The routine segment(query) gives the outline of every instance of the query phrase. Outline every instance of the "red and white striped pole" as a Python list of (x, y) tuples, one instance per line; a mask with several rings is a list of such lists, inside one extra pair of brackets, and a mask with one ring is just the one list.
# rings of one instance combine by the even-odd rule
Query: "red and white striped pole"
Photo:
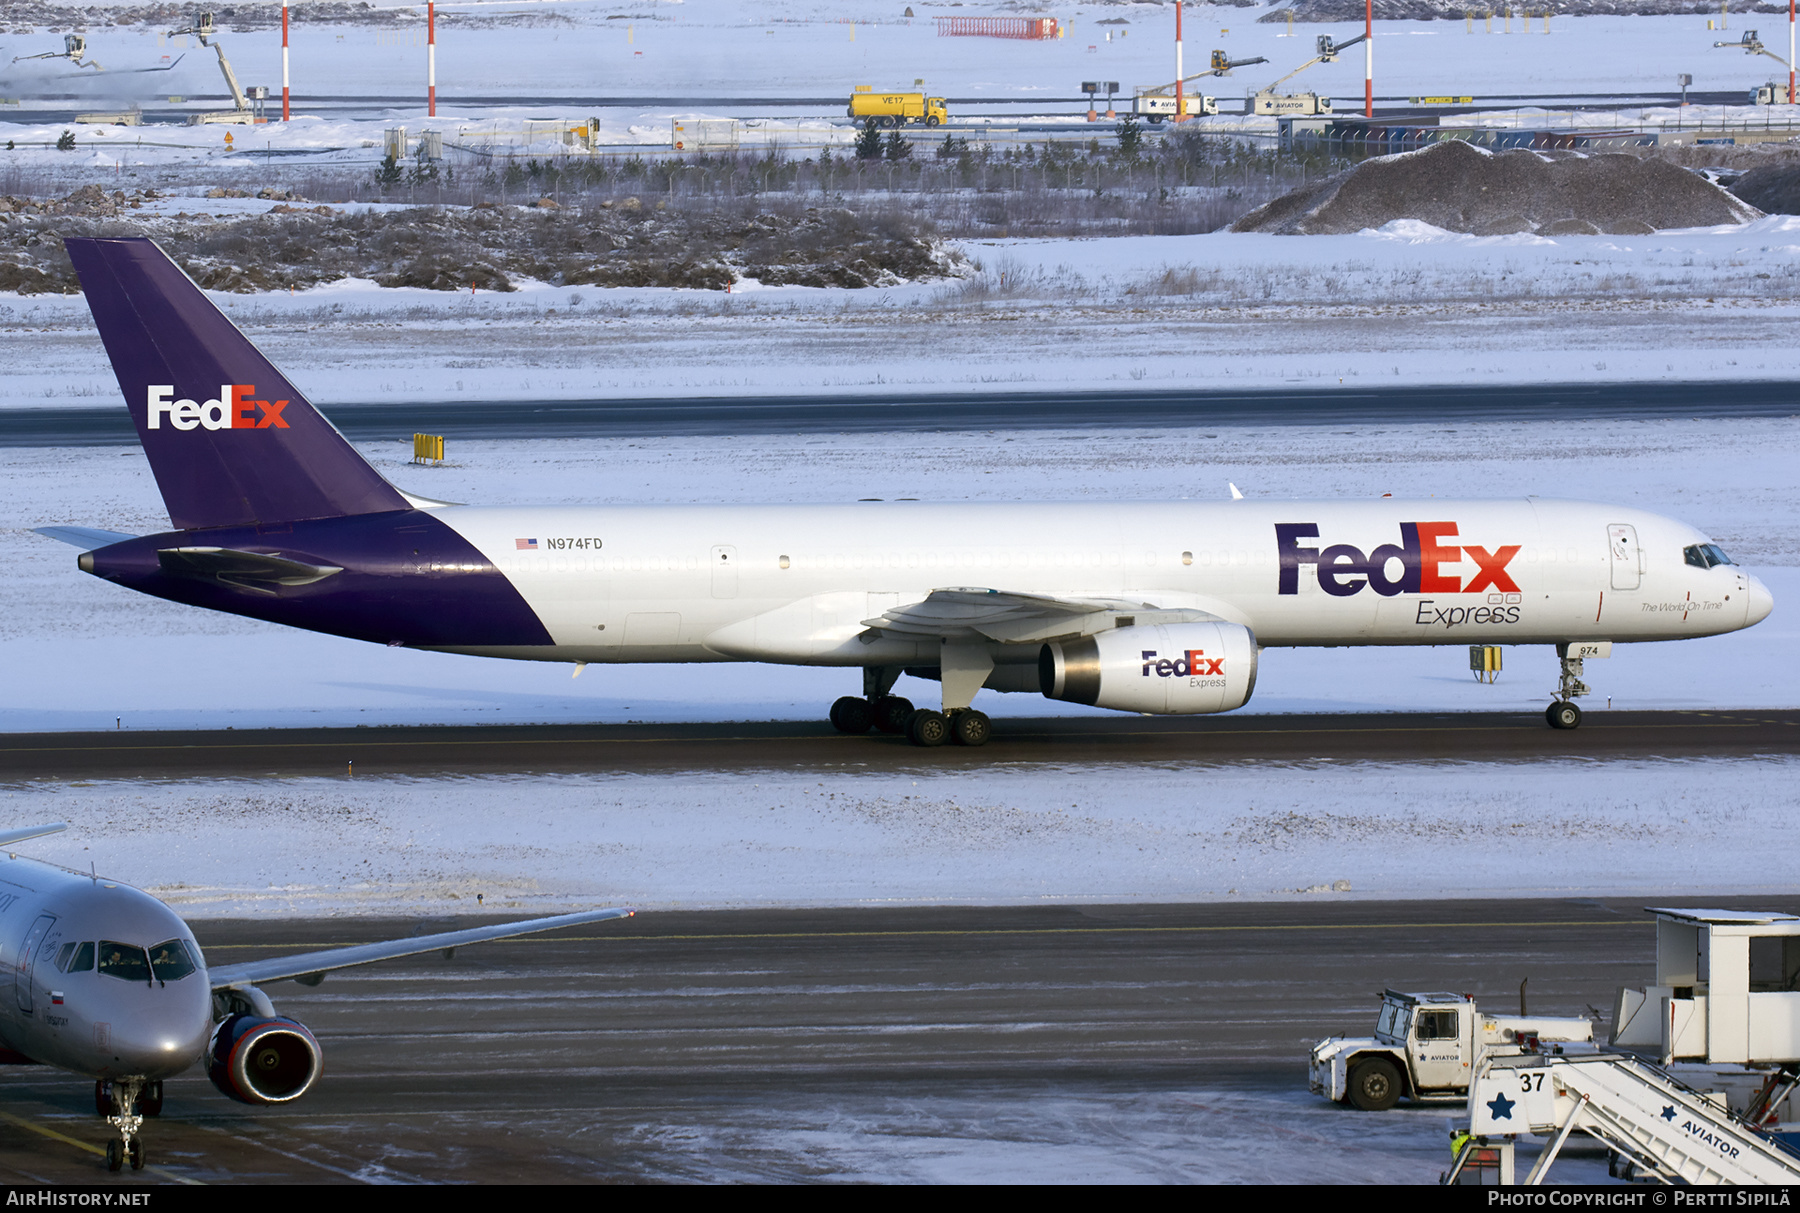
[(435, 117), (436, 92), (435, 73), (435, 1), (428, 2), (428, 115)]
[(1795, 57), (1796, 46), (1795, 29), (1795, 0), (1790, 0), (1790, 20), (1789, 61), (1790, 67), (1788, 100), (1790, 105), (1795, 104), (1796, 100), (1795, 86), (1796, 82)]
[(1372, 0), (1366, 0), (1365, 55), (1365, 117), (1373, 117), (1373, 100), (1372, 77), (1373, 72), (1372, 9)]
[(288, 0), (283, 0), (282, 5), (282, 118), (284, 122), (290, 120), (289, 37), (289, 11)]
[(1176, 0), (1176, 16), (1175, 59), (1176, 67), (1175, 90), (1175, 108), (1174, 121), (1181, 122), (1185, 117), (1185, 109), (1182, 90), (1183, 66), (1182, 0)]

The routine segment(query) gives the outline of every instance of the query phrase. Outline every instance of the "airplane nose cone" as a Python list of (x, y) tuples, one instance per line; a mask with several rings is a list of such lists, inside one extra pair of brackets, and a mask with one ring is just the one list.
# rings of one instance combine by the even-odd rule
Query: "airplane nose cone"
[(207, 1043), (210, 1016), (205, 1006), (195, 1006), (192, 999), (182, 997), (168, 1000), (161, 1006), (140, 1006), (128, 1020), (112, 1022), (110, 1033), (111, 1071), (121, 1075), (137, 1075), (149, 1078), (171, 1077), (189, 1068), (201, 1055)]
[(1748, 600), (1746, 626), (1753, 625), (1761, 621), (1771, 613), (1774, 605), (1772, 593), (1758, 578), (1752, 576), (1748, 578)]

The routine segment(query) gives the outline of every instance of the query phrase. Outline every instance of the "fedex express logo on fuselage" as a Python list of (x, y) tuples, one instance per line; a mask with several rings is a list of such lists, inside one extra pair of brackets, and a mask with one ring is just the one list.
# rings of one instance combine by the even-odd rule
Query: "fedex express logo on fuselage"
[(165, 417), (173, 428), (185, 431), (203, 427), (208, 430), (290, 428), (282, 413), (289, 402), (285, 400), (271, 401), (253, 398), (256, 391), (254, 385), (221, 384), (217, 398), (199, 402), (189, 399), (173, 399), (174, 385), (149, 385), (148, 390), (148, 429), (159, 430)]
[[(1506, 568), (1522, 549), (1522, 545), (1504, 545), (1492, 551), (1478, 545), (1450, 542), (1458, 537), (1458, 523), (1448, 521), (1399, 523), (1400, 544), (1384, 544), (1367, 553), (1350, 544), (1334, 544), (1321, 549), (1301, 541), (1320, 537), (1317, 523), (1275, 524), (1279, 563), (1278, 595), (1298, 595), (1301, 564), (1313, 564), (1321, 590), (1329, 595), (1348, 597), (1368, 586), (1379, 595), (1390, 597), (1401, 594), (1518, 593), (1519, 589)], [(1460, 564), (1466, 559), (1477, 565), (1477, 572), (1465, 585), (1459, 576), (1445, 575), (1441, 566)], [(1397, 577), (1390, 577), (1389, 570), (1397, 560), (1401, 569)]]

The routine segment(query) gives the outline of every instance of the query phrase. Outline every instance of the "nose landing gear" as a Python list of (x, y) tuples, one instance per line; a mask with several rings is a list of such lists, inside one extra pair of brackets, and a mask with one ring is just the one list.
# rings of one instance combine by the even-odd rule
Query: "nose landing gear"
[(109, 1141), (107, 1147), (108, 1171), (119, 1172), (128, 1161), (132, 1171), (142, 1170), (145, 1164), (143, 1145), (138, 1136), (146, 1113), (154, 1114), (149, 1106), (153, 1101), (156, 1113), (161, 1111), (161, 1083), (147, 1083), (141, 1079), (125, 1079), (111, 1082), (96, 1083), (96, 1100), (99, 1105), (104, 1096), (107, 1122), (119, 1131), (120, 1137)]
[(1580, 679), (1583, 672), (1583, 658), (1568, 656), (1568, 644), (1557, 645), (1561, 668), (1557, 699), (1546, 709), (1546, 719), (1550, 727), (1558, 729), (1574, 729), (1580, 726), (1582, 716), (1581, 709), (1572, 701), (1577, 697), (1588, 695), (1591, 689)]

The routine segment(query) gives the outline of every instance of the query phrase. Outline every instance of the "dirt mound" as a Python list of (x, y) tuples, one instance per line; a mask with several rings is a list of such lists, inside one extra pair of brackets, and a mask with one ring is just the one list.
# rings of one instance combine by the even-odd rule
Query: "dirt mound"
[(1544, 234), (1643, 234), (1658, 229), (1747, 222), (1760, 212), (1728, 192), (1673, 164), (1624, 154), (1541, 153), (1520, 149), (1491, 153), (1461, 141), (1444, 141), (1421, 151), (1374, 159), (1265, 204), (1233, 224), (1232, 231), (1286, 234), (1340, 234), (1380, 227), (1396, 219), (1415, 219), (1446, 230), (1485, 235), (1535, 231)]
[(1744, 174), (1732, 183), (1729, 188), (1734, 195), (1765, 213), (1776, 214), (1800, 214), (1800, 165), (1792, 163), (1762, 165)]

